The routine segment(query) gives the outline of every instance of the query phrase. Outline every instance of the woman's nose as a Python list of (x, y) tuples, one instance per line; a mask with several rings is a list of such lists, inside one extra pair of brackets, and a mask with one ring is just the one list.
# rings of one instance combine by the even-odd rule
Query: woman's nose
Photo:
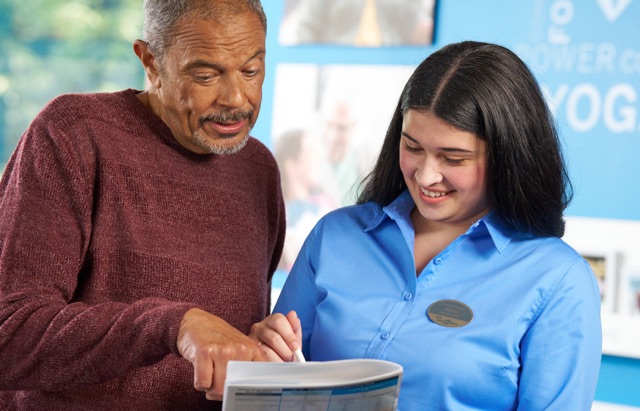
[(427, 187), (439, 183), (443, 181), (443, 176), (439, 169), (430, 162), (429, 163), (425, 162), (426, 163), (415, 172), (414, 177), (416, 181), (420, 186)]

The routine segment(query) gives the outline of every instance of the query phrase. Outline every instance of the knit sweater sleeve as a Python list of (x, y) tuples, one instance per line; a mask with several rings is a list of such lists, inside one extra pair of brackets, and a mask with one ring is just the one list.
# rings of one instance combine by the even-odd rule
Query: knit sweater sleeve
[(142, 299), (132, 303), (108, 302), (92, 305), (73, 301), (91, 238), (93, 201), (96, 159), (91, 140), (67, 133), (61, 123), (73, 122), (74, 112), (61, 112), (48, 107), (37, 117), (23, 136), (7, 167), (0, 184), (0, 365), (0, 390), (44, 389), (48, 390), (97, 384), (125, 374), (130, 370), (154, 363), (172, 353), (177, 354), (176, 339), (181, 317), (194, 305), (155, 298)]

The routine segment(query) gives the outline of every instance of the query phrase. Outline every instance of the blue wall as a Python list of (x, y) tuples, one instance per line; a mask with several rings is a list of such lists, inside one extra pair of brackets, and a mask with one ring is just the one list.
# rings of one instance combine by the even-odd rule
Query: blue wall
[[(429, 47), (400, 47), (373, 49), (321, 46), (305, 46), (283, 47), (278, 44), (278, 29), (284, 9), (284, 0), (264, 0), (264, 5), (269, 21), (267, 68), (262, 111), (253, 134), (270, 145), (275, 72), (278, 63), (351, 64), (377, 64), (416, 65), (432, 52), (447, 43), (469, 39), (499, 43), (516, 51), (530, 66), (549, 94), (565, 146), (576, 193), (567, 215), (640, 221), (640, 162), (637, 158), (640, 152), (640, 0), (454, 0), (439, 0), (436, 16), (435, 44)], [(640, 360), (604, 356), (595, 400), (640, 406)]]

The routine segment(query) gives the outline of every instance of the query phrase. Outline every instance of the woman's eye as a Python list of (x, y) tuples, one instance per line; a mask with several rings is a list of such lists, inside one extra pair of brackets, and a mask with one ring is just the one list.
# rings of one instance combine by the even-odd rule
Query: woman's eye
[(444, 161), (448, 164), (451, 165), (460, 165), (462, 164), (464, 160), (462, 159), (452, 159), (445, 156), (443, 156)]
[(412, 146), (406, 143), (405, 144), (405, 148), (408, 152), (415, 153), (421, 151), (421, 148), (418, 146)]

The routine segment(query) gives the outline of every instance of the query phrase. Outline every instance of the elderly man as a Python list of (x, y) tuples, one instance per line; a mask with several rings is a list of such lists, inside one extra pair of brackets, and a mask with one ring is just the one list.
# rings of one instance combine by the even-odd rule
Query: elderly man
[(0, 410), (191, 410), (219, 408), (221, 398), (228, 360), (265, 360), (256, 342), (247, 336), (251, 325), (268, 314), (271, 277), (281, 257), (285, 229), (284, 210), (277, 165), (267, 148), (249, 135), (260, 109), (265, 68), (266, 17), (259, 0), (145, 0), (145, 39), (134, 41), (133, 48), (145, 70), (149, 85), (148, 91), (128, 90), (113, 93), (62, 95), (48, 104), (27, 129), (7, 166), (0, 188)]

